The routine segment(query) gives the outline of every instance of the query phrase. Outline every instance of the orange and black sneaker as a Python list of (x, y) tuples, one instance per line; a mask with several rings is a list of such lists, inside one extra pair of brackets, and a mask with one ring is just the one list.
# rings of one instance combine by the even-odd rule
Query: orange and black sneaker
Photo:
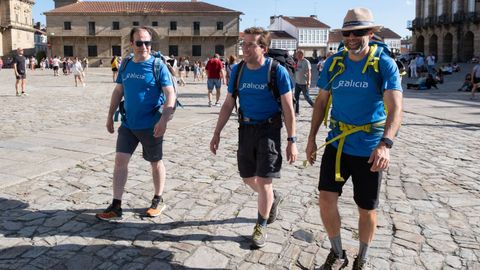
[(113, 205), (110, 205), (105, 211), (101, 213), (97, 213), (96, 216), (98, 219), (108, 221), (116, 220), (120, 220), (122, 217), (122, 209), (120, 208), (114, 208)]
[(150, 207), (146, 211), (146, 216), (151, 217), (155, 217), (161, 215), (162, 211), (166, 208), (166, 204), (164, 203), (162, 198), (156, 199), (155, 197), (153, 200), (152, 198), (152, 203)]

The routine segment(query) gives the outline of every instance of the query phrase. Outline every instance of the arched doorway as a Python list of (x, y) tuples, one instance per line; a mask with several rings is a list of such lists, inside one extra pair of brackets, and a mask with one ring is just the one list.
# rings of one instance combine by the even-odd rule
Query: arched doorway
[(468, 61), (472, 59), (474, 55), (474, 34), (470, 31), (466, 33), (464, 38), (463, 55), (464, 61)]
[(444, 38), (443, 41), (443, 62), (452, 62), (453, 54), (453, 35), (449, 33), (447, 33)]
[(423, 36), (419, 36), (416, 41), (415, 47), (415, 51), (418, 52), (423, 52), (421, 53), (425, 54), (424, 46), (425, 40)]
[(429, 54), (434, 54), (432, 55), (438, 56), (438, 38), (435, 34), (431, 36), (429, 42)]

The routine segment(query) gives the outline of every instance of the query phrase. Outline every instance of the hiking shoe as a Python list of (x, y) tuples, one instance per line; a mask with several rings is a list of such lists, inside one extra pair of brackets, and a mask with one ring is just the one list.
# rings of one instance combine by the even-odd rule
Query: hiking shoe
[(23, 96), (27, 96), (30, 95), (25, 92), (22, 92), (21, 96), (22, 95)]
[(261, 226), (260, 224), (256, 224), (252, 235), (252, 243), (254, 247), (260, 248), (265, 246), (266, 244), (267, 233), (266, 232), (266, 227)]
[(150, 207), (146, 211), (146, 216), (151, 217), (155, 217), (161, 215), (162, 211), (166, 208), (166, 206), (163, 201), (163, 199), (152, 199), (152, 203)]
[(100, 213), (98, 213), (95, 215), (98, 219), (107, 221), (116, 220), (120, 220), (122, 217), (122, 209), (120, 208), (114, 208), (113, 205), (110, 205), (104, 212)]
[(320, 268), (320, 270), (337, 270), (346, 268), (348, 264), (348, 261), (345, 250), (343, 250), (343, 258), (338, 258), (334, 252), (333, 249), (330, 249), (330, 252), (327, 257), (325, 262)]
[(16, 93), (17, 98), (18, 97), (22, 95), (20, 93)]
[(356, 256), (353, 264), (352, 269), (353, 270), (370, 270), (372, 269), (372, 265), (366, 260), (361, 260), (357, 257)]
[(279, 192), (278, 194), (275, 190), (273, 191), (274, 195), (274, 201), (273, 201), (269, 216), (267, 220), (267, 224), (270, 224), (277, 220), (278, 212), (278, 206), (283, 199), (283, 197)]

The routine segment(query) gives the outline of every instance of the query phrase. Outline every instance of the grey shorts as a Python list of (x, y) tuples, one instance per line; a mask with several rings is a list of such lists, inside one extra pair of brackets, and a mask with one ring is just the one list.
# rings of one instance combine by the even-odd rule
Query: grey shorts
[(21, 80), (26, 79), (26, 74), (24, 73), (22, 74), (20, 74), (17, 76), (16, 77), (17, 80)]
[(118, 134), (116, 146), (116, 152), (132, 154), (135, 150), (139, 142), (142, 144), (143, 158), (148, 161), (153, 162), (157, 161), (162, 160), (163, 154), (163, 136), (156, 139), (153, 135), (153, 129), (131, 130), (121, 125), (118, 130)]
[(208, 79), (207, 81), (207, 85), (208, 91), (213, 91), (214, 87), (216, 90), (220, 90), (221, 88), (221, 79)]
[(266, 178), (280, 178), (280, 171), (282, 163), (281, 146), (281, 123), (280, 126), (264, 126), (240, 125), (239, 130), (239, 141), (237, 155), (238, 167), (241, 178), (248, 178), (256, 176)]

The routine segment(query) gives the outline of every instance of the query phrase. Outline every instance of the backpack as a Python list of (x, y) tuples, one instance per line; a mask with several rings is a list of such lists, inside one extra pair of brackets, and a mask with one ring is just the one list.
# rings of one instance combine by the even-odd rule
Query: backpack
[[(152, 56), (154, 57), (153, 72), (154, 78), (158, 89), (159, 89), (161, 97), (165, 98), (162, 88), (160, 84), (160, 70), (162, 65), (166, 65), (166, 61), (164, 56), (159, 52), (152, 52)], [(177, 106), (183, 107), (183, 106), (178, 99), (178, 93), (177, 80), (173, 74), (173, 71), (169, 69), (170, 73), (170, 78), (172, 82), (176, 99), (176, 101), (173, 109), (176, 110)], [(114, 121), (118, 121), (118, 115), (121, 115), (121, 122), (125, 121), (126, 117), (124, 106), (124, 100), (122, 100), (119, 105), (119, 107), (114, 116)], [(118, 72), (119, 76), (121, 76), (125, 70), (127, 65), (133, 58), (133, 53), (123, 59)], [(161, 117), (163, 106), (162, 105), (158, 110)]]
[[(294, 59), (290, 56), (286, 50), (280, 49), (269, 49), (265, 56), (267, 58), (272, 58), (269, 65), (268, 80), (267, 79), (269, 89), (272, 93), (275, 99), (278, 103), (281, 110), (281, 97), (276, 81), (276, 73), (279, 64), (285, 67), (289, 74), (290, 79), (294, 84), (295, 63)], [(238, 88), (242, 72), (245, 65), (245, 63), (242, 59), (237, 65), (237, 70), (236, 75), (234, 79), (234, 83), (232, 95), (235, 101), (235, 108), (237, 111), (237, 106), (236, 99), (238, 95)], [(293, 104), (295, 105), (296, 101), (292, 92)]]
[(118, 68), (118, 58), (116, 57), (112, 60), (111, 65), (111, 67), (114, 68)]
[[(381, 87), (383, 83), (383, 79), (380, 75), (379, 63), (380, 61), (381, 55), (385, 54), (392, 58), (392, 54), (386, 44), (381, 42), (375, 41), (370, 41), (369, 43), (370, 49), (367, 60), (363, 68), (362, 73), (369, 72), (369, 74), (376, 78), (377, 86), (377, 90), (383, 95), (383, 91)], [(328, 72), (333, 75), (328, 83), (329, 86), (338, 75), (342, 74), (345, 70), (345, 65), (344, 60), (348, 53), (347, 49), (344, 46), (343, 42), (341, 42), (338, 48), (339, 52), (332, 56), (333, 60), (328, 68)], [(324, 123), (327, 127), (328, 115), (332, 102), (332, 95), (330, 95), (325, 111)], [(388, 114), (388, 110), (384, 101), (385, 110)], [(407, 73), (403, 72), (403, 76)]]

